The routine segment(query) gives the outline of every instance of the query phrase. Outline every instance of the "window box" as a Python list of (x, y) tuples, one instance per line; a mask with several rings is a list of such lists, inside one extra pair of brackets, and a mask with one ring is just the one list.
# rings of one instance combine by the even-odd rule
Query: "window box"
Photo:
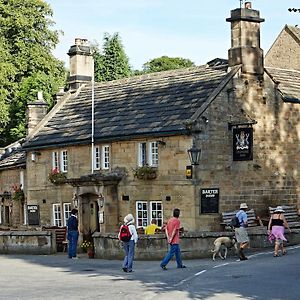
[(142, 180), (151, 180), (156, 178), (157, 176), (157, 169), (149, 166), (147, 165), (145, 165), (141, 167), (137, 167), (137, 168), (133, 170), (134, 174), (134, 178), (135, 177)]
[(56, 168), (55, 168), (49, 173), (48, 177), (49, 181), (54, 184), (61, 184), (65, 183), (65, 182), (67, 178), (65, 174), (61, 172)]

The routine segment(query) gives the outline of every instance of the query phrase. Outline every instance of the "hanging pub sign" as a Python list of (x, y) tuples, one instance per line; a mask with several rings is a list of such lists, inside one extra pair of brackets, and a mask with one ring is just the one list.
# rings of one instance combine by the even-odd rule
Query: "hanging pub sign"
[(28, 225), (39, 225), (39, 206), (37, 205), (27, 205), (28, 221)]
[(253, 128), (251, 127), (243, 128), (233, 128), (233, 161), (241, 161), (252, 160), (253, 158)]
[(205, 189), (201, 189), (200, 192), (200, 202), (201, 200), (200, 207), (200, 213), (218, 213), (219, 211), (219, 189), (217, 188), (207, 188)]

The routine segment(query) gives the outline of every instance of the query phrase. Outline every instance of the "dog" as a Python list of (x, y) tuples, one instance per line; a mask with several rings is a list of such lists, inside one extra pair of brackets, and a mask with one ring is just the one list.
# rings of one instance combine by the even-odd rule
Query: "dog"
[[(237, 253), (238, 251), (238, 245), (237, 241), (235, 237), (218, 237), (214, 242), (214, 249), (210, 251), (213, 252), (213, 261), (215, 261), (215, 256), (218, 254), (221, 259), (226, 259), (228, 251), (228, 249), (234, 247)], [(225, 252), (224, 251), (224, 256), (221, 255), (221, 250), (222, 246), (224, 246)]]

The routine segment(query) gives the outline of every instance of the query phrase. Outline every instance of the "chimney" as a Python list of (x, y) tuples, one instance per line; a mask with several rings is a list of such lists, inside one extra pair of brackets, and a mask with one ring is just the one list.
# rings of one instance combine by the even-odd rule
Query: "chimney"
[(37, 100), (28, 104), (27, 107), (27, 134), (30, 134), (32, 131), (41, 120), (46, 116), (47, 112), (48, 104), (44, 101), (43, 96), (43, 92), (39, 91), (37, 96)]
[(94, 74), (94, 62), (90, 45), (86, 39), (75, 38), (75, 45), (71, 46), (69, 50), (68, 54), (70, 58), (70, 74), (68, 82), (70, 86), (70, 91), (75, 90), (85, 83), (92, 81)]
[(245, 8), (236, 9), (231, 11), (231, 17), (226, 19), (227, 22), (231, 22), (231, 47), (228, 52), (229, 67), (231, 67), (242, 64), (242, 74), (262, 75), (264, 70), (263, 55), (263, 51), (260, 47), (260, 23), (265, 21), (261, 18), (258, 10), (253, 10), (250, 2), (245, 2)]

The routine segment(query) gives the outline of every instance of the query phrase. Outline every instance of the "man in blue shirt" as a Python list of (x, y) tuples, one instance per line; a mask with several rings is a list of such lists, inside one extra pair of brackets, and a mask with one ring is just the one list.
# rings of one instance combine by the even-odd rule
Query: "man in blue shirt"
[(239, 254), (240, 260), (247, 260), (247, 258), (244, 254), (243, 250), (249, 246), (249, 239), (248, 234), (246, 229), (248, 226), (246, 209), (247, 211), (248, 207), (246, 203), (241, 203), (240, 205), (240, 209), (236, 214), (237, 219), (238, 217), (240, 227), (235, 228), (235, 234), (237, 241), (239, 244)]
[(72, 259), (77, 259), (77, 245), (79, 233), (78, 228), (78, 220), (77, 218), (78, 210), (74, 208), (74, 209), (71, 210), (71, 215), (68, 220), (67, 223), (67, 238), (69, 242), (68, 249), (68, 257)]

